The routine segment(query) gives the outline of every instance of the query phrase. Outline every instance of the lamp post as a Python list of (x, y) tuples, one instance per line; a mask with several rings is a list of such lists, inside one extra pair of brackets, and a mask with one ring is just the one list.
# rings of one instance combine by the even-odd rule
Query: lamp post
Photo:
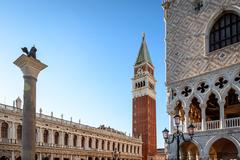
[(177, 160), (180, 160), (180, 156), (179, 152), (180, 148), (179, 149), (180, 141), (181, 137), (183, 141), (191, 141), (194, 134), (194, 128), (195, 128), (193, 124), (190, 124), (188, 127), (188, 133), (190, 137), (190, 140), (186, 140), (182, 131), (179, 130), (180, 121), (180, 117), (178, 114), (174, 116), (175, 126), (176, 124), (177, 129), (175, 133), (174, 132), (172, 136), (172, 140), (170, 140), (169, 133), (169, 132), (166, 128), (162, 131), (164, 140), (165, 140), (165, 143), (169, 144), (173, 143), (176, 138), (177, 142)]
[(113, 160), (118, 160), (120, 156), (120, 151), (117, 150), (117, 148), (114, 148), (114, 150), (112, 154), (113, 154)]

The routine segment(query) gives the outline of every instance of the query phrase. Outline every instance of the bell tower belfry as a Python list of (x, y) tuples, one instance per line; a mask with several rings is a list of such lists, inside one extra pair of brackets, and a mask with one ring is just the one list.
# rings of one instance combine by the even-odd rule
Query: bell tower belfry
[(142, 152), (143, 160), (153, 159), (152, 158), (156, 153), (156, 90), (155, 92), (156, 81), (154, 78), (154, 69), (147, 46), (145, 38), (145, 34), (143, 33), (142, 41), (140, 49), (134, 67), (134, 76), (132, 79), (132, 113), (133, 111), (132, 118), (132, 132), (133, 136), (137, 137), (141, 136), (143, 141)]

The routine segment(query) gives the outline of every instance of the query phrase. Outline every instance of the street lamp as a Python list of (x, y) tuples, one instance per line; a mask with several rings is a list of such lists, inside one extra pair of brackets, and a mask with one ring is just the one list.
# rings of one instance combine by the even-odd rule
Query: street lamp
[(175, 126), (176, 124), (177, 129), (175, 133), (173, 133), (171, 142), (169, 139), (170, 138), (169, 136), (169, 132), (166, 128), (162, 131), (164, 140), (165, 140), (165, 143), (170, 144), (174, 142), (175, 138), (177, 139), (177, 160), (180, 160), (179, 150), (180, 148), (179, 149), (180, 140), (182, 137), (183, 141), (191, 141), (193, 137), (194, 133), (194, 128), (196, 127), (192, 124), (189, 125), (187, 129), (188, 129), (188, 133), (190, 137), (190, 140), (186, 140), (182, 131), (179, 130), (180, 121), (180, 117), (178, 114), (174, 116)]
[(120, 156), (120, 151), (117, 151), (117, 148), (114, 148), (114, 150), (112, 154), (113, 154), (113, 160), (118, 160)]

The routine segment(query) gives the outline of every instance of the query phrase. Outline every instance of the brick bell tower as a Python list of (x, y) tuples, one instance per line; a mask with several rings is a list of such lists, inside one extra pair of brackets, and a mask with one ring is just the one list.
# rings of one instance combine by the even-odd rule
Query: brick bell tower
[(155, 89), (156, 81), (154, 78), (154, 69), (147, 46), (145, 38), (145, 34), (143, 33), (141, 46), (138, 54), (136, 62), (134, 66), (134, 76), (132, 79), (132, 113), (133, 111), (132, 118), (132, 133), (134, 137), (142, 136), (143, 143), (142, 150), (143, 160), (152, 160), (156, 152), (156, 93)]

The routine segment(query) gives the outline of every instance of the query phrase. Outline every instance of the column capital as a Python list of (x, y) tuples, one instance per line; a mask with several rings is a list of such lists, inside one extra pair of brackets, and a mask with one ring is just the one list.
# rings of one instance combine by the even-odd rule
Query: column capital
[(33, 58), (34, 57), (29, 57), (23, 54), (18, 58), (18, 59), (13, 62), (14, 64), (20, 68), (24, 75), (25, 76), (30, 76), (35, 78), (36, 79), (37, 79), (39, 72), (47, 67), (48, 66), (44, 64), (38, 60)]

